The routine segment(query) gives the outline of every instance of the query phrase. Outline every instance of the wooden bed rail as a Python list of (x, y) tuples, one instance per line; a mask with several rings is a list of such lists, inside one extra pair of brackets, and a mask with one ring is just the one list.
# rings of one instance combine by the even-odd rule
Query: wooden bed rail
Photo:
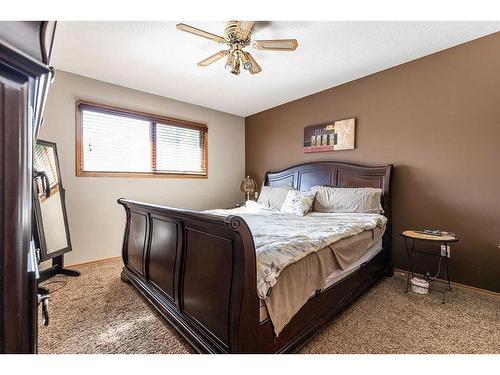
[(258, 326), (259, 302), (256, 290), (256, 253), (251, 233), (245, 221), (239, 216), (222, 217), (189, 210), (171, 208), (122, 199), (117, 201), (126, 209), (126, 223), (122, 253), (124, 264), (122, 280), (132, 283), (182, 334), (199, 352), (241, 352), (252, 335), (252, 328)]

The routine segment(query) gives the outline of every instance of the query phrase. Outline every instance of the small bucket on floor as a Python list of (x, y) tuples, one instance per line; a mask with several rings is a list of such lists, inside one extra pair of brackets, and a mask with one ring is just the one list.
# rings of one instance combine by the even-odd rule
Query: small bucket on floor
[(429, 282), (423, 279), (418, 278), (414, 276), (411, 280), (412, 287), (411, 285), (411, 287), (413, 292), (420, 294), (428, 294)]

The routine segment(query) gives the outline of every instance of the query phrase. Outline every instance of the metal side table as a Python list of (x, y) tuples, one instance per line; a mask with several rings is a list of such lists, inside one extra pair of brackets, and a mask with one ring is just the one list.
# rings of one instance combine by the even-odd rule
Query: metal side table
[[(426, 279), (429, 283), (428, 290), (433, 290), (443, 294), (443, 303), (445, 303), (445, 293), (451, 291), (451, 284), (448, 263), (449, 259), (447, 255), (441, 255), (441, 251), (438, 253), (427, 251), (420, 251), (415, 250), (415, 241), (424, 241), (433, 243), (447, 246), (451, 243), (457, 242), (459, 239), (454, 235), (447, 234), (435, 235), (426, 234), (415, 230), (406, 230), (400, 234), (404, 239), (408, 258), (409, 266), (406, 287), (406, 293), (408, 292), (411, 285), (413, 285), (411, 280), (414, 276), (413, 269), (413, 261), (416, 254), (423, 254), (441, 258), (440, 263), (444, 257), (445, 269), (445, 280), (435, 280), (434, 278), (426, 277)], [(439, 288), (435, 288), (431, 286), (431, 282), (442, 283), (447, 284), (447, 287)], [(436, 277), (441, 273), (440, 268)]]

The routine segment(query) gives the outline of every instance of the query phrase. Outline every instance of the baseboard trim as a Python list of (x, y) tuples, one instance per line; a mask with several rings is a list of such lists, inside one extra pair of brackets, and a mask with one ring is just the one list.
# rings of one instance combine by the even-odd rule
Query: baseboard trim
[[(500, 298), (500, 293), (467, 285), (451, 281), (452, 286), (462, 289), (476, 292), (485, 295)], [(67, 268), (74, 267), (103, 263), (119, 259), (122, 257), (120, 255), (115, 257), (106, 258), (93, 261), (86, 262), (68, 265)], [(406, 277), (408, 271), (398, 268), (394, 268), (394, 272), (397, 272), (401, 274)], [(423, 277), (423, 275), (418, 273), (414, 273), (415, 275)], [(445, 281), (442, 279), (438, 279), (436, 280)]]
[[(451, 284), (452, 286), (457, 288), (476, 292), (485, 295), (492, 297), (500, 298), (500, 293), (467, 285), (458, 283), (452, 281)], [(394, 272), (396, 272), (402, 274), (406, 277), (408, 272), (408, 271), (396, 268), (394, 268)], [(423, 275), (418, 273), (413, 272), (415, 273), (413, 274), (419, 276), (423, 277)], [(437, 278), (439, 279), (436, 280), (444, 281), (445, 280)]]
[(69, 265), (65, 265), (65, 268), (68, 268), (82, 266), (86, 265), (97, 264), (111, 261), (116, 260), (121, 258), (121, 256), (116, 256), (114, 257), (106, 258), (92, 261), (79, 263)]

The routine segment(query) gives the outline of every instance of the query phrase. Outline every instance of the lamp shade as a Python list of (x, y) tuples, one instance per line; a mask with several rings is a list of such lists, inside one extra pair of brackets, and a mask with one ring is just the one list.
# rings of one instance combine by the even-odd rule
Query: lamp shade
[(257, 187), (255, 180), (254, 180), (248, 176), (242, 180), (242, 181), (240, 185), (240, 191), (247, 194), (247, 201), (249, 198), (250, 194), (253, 194)]

